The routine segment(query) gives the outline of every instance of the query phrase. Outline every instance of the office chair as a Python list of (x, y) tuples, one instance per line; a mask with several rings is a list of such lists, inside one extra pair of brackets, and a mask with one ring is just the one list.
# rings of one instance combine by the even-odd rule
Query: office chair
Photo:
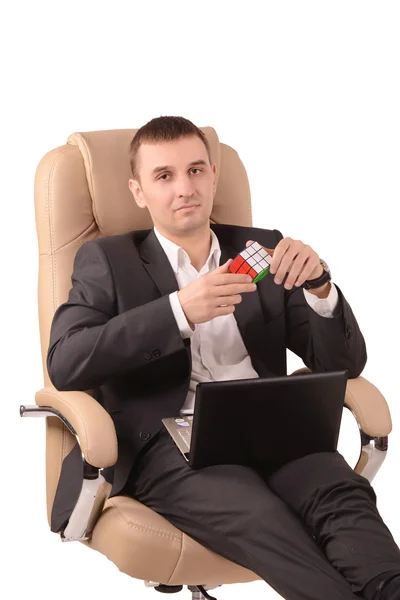
[[(56, 495), (69, 493), (63, 482), (62, 474), (75, 463), (70, 457), (79, 457), (78, 499), (70, 508), (66, 525), (59, 534), (62, 541), (78, 541), (106, 556), (123, 572), (162, 592), (179, 592), (185, 584), (192, 593), (192, 600), (212, 598), (207, 591), (223, 584), (243, 583), (261, 579), (257, 574), (220, 556), (206, 548), (168, 522), (165, 518), (134, 499), (124, 496), (108, 498), (111, 486), (103, 476), (103, 470), (115, 464), (117, 457), (117, 441), (112, 418), (94, 398), (92, 391), (57, 391), (51, 383), (45, 366), (52, 318), (57, 307), (68, 299), (75, 254), (80, 245), (88, 240), (138, 229), (151, 229), (152, 222), (148, 211), (138, 208), (126, 184), (131, 176), (128, 158), (128, 147), (136, 129), (76, 133), (70, 136), (66, 144), (50, 151), (39, 163), (35, 179), (35, 209), (39, 251), (38, 299), (44, 386), (35, 396), (35, 405), (20, 407), (21, 417), (46, 416), (46, 476), (48, 521), (51, 527), (52, 509)], [(359, 426), (361, 441), (360, 455), (355, 470), (371, 481), (385, 458), (391, 429), (391, 420), (387, 403), (378, 389), (363, 377), (348, 381), (345, 403), (356, 419)], [(250, 191), (246, 171), (236, 151), (218, 140), (216, 131), (210, 127), (203, 127), (211, 148), (212, 159), (216, 162), (218, 179), (211, 222), (252, 226)], [(295, 372), (308, 372), (307, 368)]]

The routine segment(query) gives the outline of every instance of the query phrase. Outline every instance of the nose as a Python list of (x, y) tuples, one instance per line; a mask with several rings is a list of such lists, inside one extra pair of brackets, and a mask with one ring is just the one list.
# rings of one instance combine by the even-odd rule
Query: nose
[(185, 175), (177, 179), (176, 186), (176, 193), (178, 197), (191, 197), (193, 194), (193, 183), (189, 177), (189, 176)]

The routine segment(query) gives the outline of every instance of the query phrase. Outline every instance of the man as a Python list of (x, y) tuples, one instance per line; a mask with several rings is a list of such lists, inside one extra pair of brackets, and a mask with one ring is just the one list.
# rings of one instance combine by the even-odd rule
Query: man
[[(53, 320), (47, 364), (51, 380), (58, 390), (94, 390), (96, 399), (109, 411), (115, 423), (119, 445), (119, 458), (114, 470), (113, 494), (129, 494), (164, 516), (177, 527), (213, 551), (257, 573), (287, 599), (355, 598), (354, 593), (369, 600), (400, 599), (400, 551), (377, 511), (375, 493), (367, 480), (353, 472), (339, 453), (314, 454), (289, 463), (268, 478), (246, 466), (220, 465), (192, 471), (161, 424), (161, 417), (193, 412), (195, 388), (199, 381), (286, 375), (286, 348), (293, 350), (314, 372), (347, 368), (350, 377), (358, 377), (367, 361), (364, 340), (352, 311), (339, 288), (332, 283), (316, 252), (300, 241), (282, 237), (279, 231), (209, 224), (216, 184), (216, 171), (205, 136), (191, 121), (178, 117), (159, 117), (142, 127), (131, 142), (130, 157), (133, 176), (128, 185), (138, 206), (149, 210), (155, 229), (102, 238), (85, 243), (76, 254), (69, 300), (58, 308)], [(254, 286), (246, 276), (228, 272), (231, 259), (254, 239), (272, 254), (271, 274)], [(310, 292), (300, 287), (311, 280)]]

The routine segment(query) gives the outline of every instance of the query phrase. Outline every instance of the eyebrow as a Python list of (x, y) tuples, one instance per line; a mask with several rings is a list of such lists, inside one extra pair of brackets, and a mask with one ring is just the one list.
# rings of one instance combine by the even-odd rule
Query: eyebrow
[[(156, 166), (151, 172), (152, 176), (153, 175), (165, 170), (170, 170), (174, 168), (170, 166)], [(193, 161), (187, 166), (192, 167), (196, 165), (207, 165), (207, 162), (201, 159), (195, 161)]]

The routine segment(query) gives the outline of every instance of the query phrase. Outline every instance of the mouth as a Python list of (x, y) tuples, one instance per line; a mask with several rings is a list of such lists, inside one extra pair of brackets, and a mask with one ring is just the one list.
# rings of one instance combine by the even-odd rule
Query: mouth
[(178, 211), (182, 211), (184, 212), (192, 210), (200, 206), (197, 204), (195, 205), (185, 205), (177, 209), (177, 213)]

